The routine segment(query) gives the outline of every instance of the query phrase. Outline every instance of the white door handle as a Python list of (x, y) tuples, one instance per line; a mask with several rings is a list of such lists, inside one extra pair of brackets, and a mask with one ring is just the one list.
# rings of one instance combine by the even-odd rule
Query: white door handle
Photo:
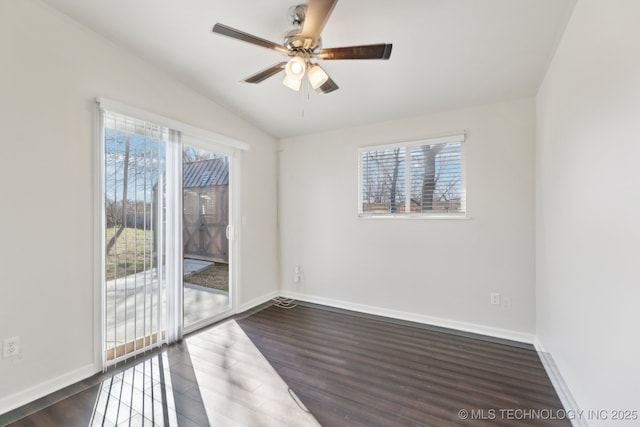
[(226, 230), (226, 238), (229, 240), (233, 240), (233, 230), (232, 225), (227, 225)]

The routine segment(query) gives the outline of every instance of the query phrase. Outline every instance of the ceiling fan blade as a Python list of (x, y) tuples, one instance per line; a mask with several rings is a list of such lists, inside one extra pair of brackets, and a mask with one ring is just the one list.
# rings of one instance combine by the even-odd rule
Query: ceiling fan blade
[(317, 91), (321, 91), (325, 94), (327, 94), (336, 90), (340, 88), (339, 87), (329, 76), (329, 79), (321, 86), (317, 89)]
[(322, 31), (338, 0), (309, 0), (302, 29), (301, 36), (315, 40), (318, 40)]
[(272, 66), (253, 75), (243, 80), (248, 83), (253, 83), (257, 84), (278, 73), (284, 69), (287, 63), (288, 62), (282, 62)]
[(392, 49), (392, 44), (376, 44), (372, 45), (366, 45), (323, 49), (314, 56), (319, 59), (330, 60), (363, 59), (380, 59), (387, 60), (390, 58)]
[(287, 49), (281, 45), (252, 35), (236, 29), (230, 27), (220, 23), (217, 23), (213, 28), (212, 32), (219, 34), (232, 38), (267, 48), (276, 50), (283, 53), (287, 54)]

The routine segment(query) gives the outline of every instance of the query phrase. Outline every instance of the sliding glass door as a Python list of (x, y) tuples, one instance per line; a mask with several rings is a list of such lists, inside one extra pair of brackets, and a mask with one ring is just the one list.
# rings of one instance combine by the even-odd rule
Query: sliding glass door
[(102, 271), (103, 365), (107, 366), (160, 345), (181, 339), (183, 332), (193, 330), (230, 314), (232, 306), (230, 263), (233, 259), (230, 230), (233, 157), (182, 143), (180, 134), (168, 128), (123, 115), (102, 111), (103, 173), (103, 242)]

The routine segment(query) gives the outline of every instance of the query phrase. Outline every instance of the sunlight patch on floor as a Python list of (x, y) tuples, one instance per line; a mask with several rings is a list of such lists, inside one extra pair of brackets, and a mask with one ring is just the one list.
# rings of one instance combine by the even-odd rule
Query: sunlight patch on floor
[(242, 330), (236, 322), (231, 320), (192, 336), (186, 340), (192, 363), (195, 376), (199, 385), (198, 389), (211, 425), (246, 426), (320, 426), (317, 422)]

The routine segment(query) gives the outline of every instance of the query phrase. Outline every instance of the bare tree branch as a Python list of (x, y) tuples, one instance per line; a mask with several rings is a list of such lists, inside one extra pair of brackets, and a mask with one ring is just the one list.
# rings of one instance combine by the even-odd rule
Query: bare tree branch
[(126, 213), (127, 205), (127, 196), (129, 176), (130, 143), (130, 137), (131, 136), (127, 135), (125, 143), (124, 166), (123, 174), (124, 172), (123, 185), (122, 214), (122, 221), (120, 226), (118, 230), (114, 234), (111, 238), (106, 247), (105, 253), (108, 254), (115, 244), (118, 238), (122, 233), (127, 226), (127, 217)]

